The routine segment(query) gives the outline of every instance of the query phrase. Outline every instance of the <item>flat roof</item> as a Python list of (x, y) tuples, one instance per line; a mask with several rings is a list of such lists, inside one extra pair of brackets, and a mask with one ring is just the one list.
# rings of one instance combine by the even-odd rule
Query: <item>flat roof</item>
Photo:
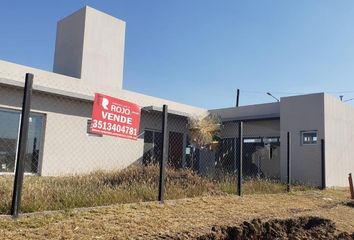
[(154, 106), (154, 110), (161, 109), (164, 104), (168, 105), (170, 113), (174, 113), (181, 116), (202, 115), (206, 113), (207, 109), (200, 108), (189, 105), (147, 95), (123, 89), (98, 88), (88, 84), (84, 79), (80, 79), (29, 67), (0, 60), (0, 85), (19, 88), (23, 88), (25, 80), (24, 79), (26, 73), (30, 73), (34, 74), (33, 89), (34, 92), (38, 92), (47, 93), (60, 96), (72, 98), (84, 101), (93, 101), (96, 92), (119, 98), (124, 100), (133, 102), (142, 107), (149, 107)]
[(259, 104), (243, 106), (227, 108), (215, 109), (209, 111), (220, 116), (223, 122), (243, 121), (260, 120), (271, 119), (275, 119), (280, 118), (280, 105), (280, 102)]

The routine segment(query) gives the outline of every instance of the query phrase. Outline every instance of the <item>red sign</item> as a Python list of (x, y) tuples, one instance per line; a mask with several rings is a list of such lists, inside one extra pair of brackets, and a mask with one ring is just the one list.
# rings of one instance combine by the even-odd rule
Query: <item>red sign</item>
[(125, 138), (136, 140), (138, 135), (139, 126), (140, 120), (140, 107), (137, 105), (132, 103), (108, 96), (102, 94), (96, 93), (93, 105), (92, 118), (90, 129), (92, 133), (101, 134)]

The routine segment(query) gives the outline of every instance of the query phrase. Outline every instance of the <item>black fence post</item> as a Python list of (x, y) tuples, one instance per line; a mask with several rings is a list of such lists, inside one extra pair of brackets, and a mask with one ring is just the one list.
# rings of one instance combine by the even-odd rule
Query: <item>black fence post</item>
[(239, 107), (239, 103), (240, 93), (240, 89), (237, 89), (236, 103), (236, 107)]
[(321, 168), (322, 174), (321, 189), (325, 189), (326, 187), (326, 175), (325, 158), (325, 140), (323, 139), (321, 139), (321, 166), (322, 166)]
[(243, 163), (243, 127), (243, 123), (241, 120), (239, 123), (239, 127), (238, 131), (239, 135), (239, 147), (238, 164), (239, 168), (238, 175), (238, 189), (237, 189), (239, 197), (240, 196), (242, 196), (242, 181), (243, 175), (242, 177), (243, 171), (242, 167)]
[(289, 132), (287, 132), (287, 191), (290, 192), (291, 190), (291, 133)]
[(12, 218), (17, 218), (19, 213), (21, 198), (24, 174), (24, 166), (26, 155), (26, 151), (28, 135), (29, 122), (31, 103), (32, 90), (33, 80), (33, 74), (26, 73), (25, 85), (24, 90), (22, 106), (21, 123), (20, 122), (19, 137), (18, 148), (17, 152), (16, 167), (14, 183), (13, 192), (11, 211)]
[(164, 202), (165, 182), (165, 169), (167, 160), (168, 152), (168, 133), (167, 129), (168, 119), (168, 107), (167, 105), (163, 105), (162, 118), (162, 154), (160, 164), (160, 170), (159, 187), (159, 191), (158, 200), (162, 203)]

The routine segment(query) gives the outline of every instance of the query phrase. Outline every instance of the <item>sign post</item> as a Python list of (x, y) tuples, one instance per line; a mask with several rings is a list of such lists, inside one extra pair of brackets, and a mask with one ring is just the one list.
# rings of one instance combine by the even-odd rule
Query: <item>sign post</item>
[(139, 128), (140, 120), (140, 107), (136, 104), (112, 97), (98, 93), (96, 93), (93, 105), (92, 118), (90, 129), (91, 133), (113, 136), (134, 140), (137, 140)]

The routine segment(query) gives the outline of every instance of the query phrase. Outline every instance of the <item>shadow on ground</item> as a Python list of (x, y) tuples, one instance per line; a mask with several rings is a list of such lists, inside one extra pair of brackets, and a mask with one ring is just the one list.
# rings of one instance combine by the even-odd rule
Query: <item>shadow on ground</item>
[(345, 203), (346, 206), (354, 208), (354, 200), (352, 200)]

